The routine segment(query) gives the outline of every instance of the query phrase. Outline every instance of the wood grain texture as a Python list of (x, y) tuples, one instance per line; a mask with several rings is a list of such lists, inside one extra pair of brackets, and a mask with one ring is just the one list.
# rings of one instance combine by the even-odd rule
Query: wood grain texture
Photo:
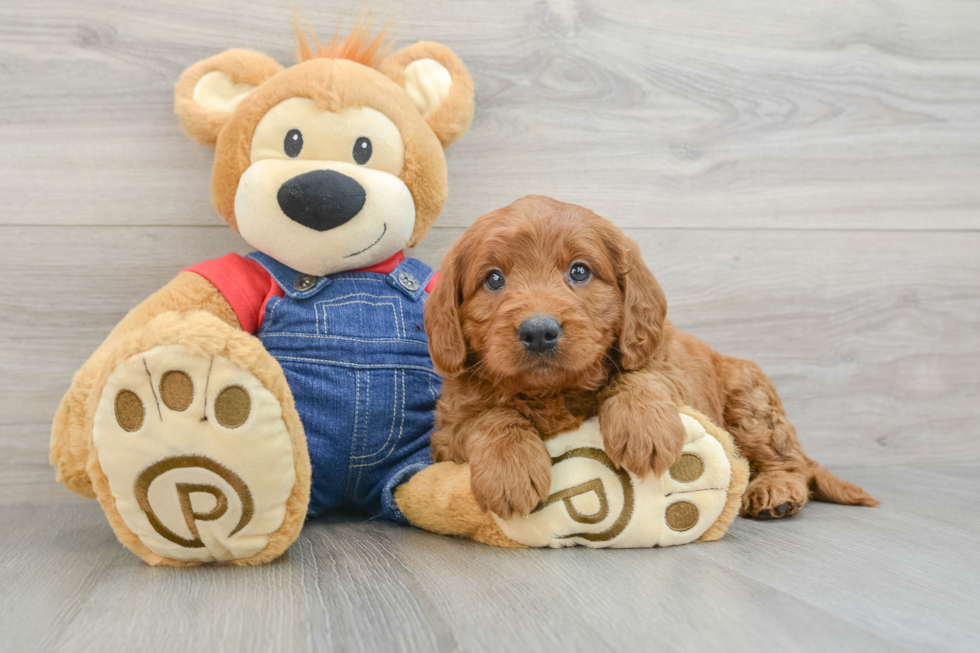
[(208, 200), (211, 152), (184, 137), (172, 112), (173, 85), (185, 66), (229, 47), (251, 47), (289, 64), (294, 58), (288, 3), (273, 1), (0, 0), (0, 652), (101, 650), (284, 651), (975, 650), (980, 639), (976, 508), (980, 495), (980, 14), (980, 3), (955, 0), (629, 2), (625, 0), (429, 0), (304, 3), (312, 23), (328, 35), (339, 14), (348, 25), (361, 7), (393, 17), (401, 46), (421, 39), (445, 42), (465, 60), (477, 84), (477, 112), (471, 132), (448, 151), (451, 195), (437, 227), (414, 254), (433, 266), (474, 218), (532, 191), (583, 204), (627, 228), (667, 291), (673, 322), (726, 354), (754, 359), (773, 377), (809, 454), (885, 501), (876, 511), (814, 505), (784, 524), (737, 521), (722, 542), (656, 551), (502, 551), (395, 526), (339, 518), (309, 525), (284, 560), (258, 569), (152, 570), (118, 546), (98, 507), (56, 485), (46, 457), (50, 418), (73, 373), (125, 312), (188, 264), (247, 248), (217, 217)]
[[(561, 0), (513, 2), (369, 2), (378, 15), (394, 14), (401, 44), (421, 39), (442, 41), (459, 53), (475, 77), (478, 109), (472, 132), (450, 151), (452, 197), (440, 223), (466, 227), (474, 217), (532, 191), (586, 204), (625, 225), (689, 227), (980, 229), (980, 128), (980, 5), (960, 0), (850, 2), (846, 0), (771, 2), (765, 0), (635, 3)], [(295, 60), (287, 3), (173, 0), (146, 4), (129, 0), (5, 0), (0, 6), (0, 66), (4, 89), (0, 104), (4, 175), (0, 178), (1, 224), (216, 224), (208, 202), (209, 150), (187, 141), (172, 114), (172, 87), (183, 68), (231, 46), (257, 49), (288, 63)], [(339, 15), (351, 18), (363, 3), (350, 1), (307, 6), (311, 21), (327, 34)]]
[(880, 468), (846, 468), (845, 474), (878, 490), (883, 506), (873, 510), (816, 504), (784, 523), (736, 521), (727, 537), (716, 543), (652, 550), (501, 550), (388, 524), (362, 522), (341, 517), (308, 525), (284, 559), (258, 569), (151, 569), (119, 547), (95, 502), (80, 506), (0, 506), (0, 647), (5, 651), (160, 650), (205, 651), (626, 651), (635, 650), (842, 651), (975, 651), (978, 612), (975, 507), (980, 498), (976, 465), (899, 465)]

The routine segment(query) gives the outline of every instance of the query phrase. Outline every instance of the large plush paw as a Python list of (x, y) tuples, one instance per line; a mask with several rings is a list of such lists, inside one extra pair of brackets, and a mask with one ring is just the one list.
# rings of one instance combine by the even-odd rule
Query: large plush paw
[(551, 485), (551, 461), (546, 449), (538, 438), (521, 444), (512, 444), (504, 450), (477, 452), (470, 462), (471, 472), (471, 486), (474, 497), (483, 511), (493, 513), (505, 519), (527, 515), (544, 499), (548, 496)]
[(742, 516), (765, 520), (778, 519), (794, 515), (807, 503), (808, 493), (807, 478), (805, 474), (779, 470), (761, 473), (750, 482), (743, 497), (741, 512)]
[(682, 423), (676, 406), (668, 402), (651, 401), (637, 402), (613, 395), (600, 406), (599, 421), (606, 453), (616, 466), (625, 469), (642, 478), (652, 471), (658, 478), (680, 458), (685, 441), (685, 428)]
[(730, 436), (713, 425), (703, 416), (691, 411), (678, 417), (684, 429), (682, 456), (660, 477), (649, 475), (640, 477), (617, 466), (603, 449), (603, 439), (597, 419), (588, 420), (577, 430), (561, 434), (545, 442), (553, 463), (550, 493), (528, 517), (507, 519), (496, 517), (498, 526), (508, 539), (529, 546), (645, 547), (684, 544), (700, 539), (718, 539), (735, 516), (748, 471), (746, 462), (738, 457)]
[[(93, 438), (100, 466), (111, 493), (111, 502), (100, 496), (119, 538), (143, 557), (161, 563), (242, 561), (263, 553), (275, 538), (280, 547), (283, 533), (284, 523), (297, 478), (293, 444), (284, 420), (281, 402), (253, 375), (222, 356), (206, 356), (177, 345), (163, 345), (128, 358), (113, 371), (103, 389), (94, 418)], [(161, 558), (145, 555), (144, 547)]]

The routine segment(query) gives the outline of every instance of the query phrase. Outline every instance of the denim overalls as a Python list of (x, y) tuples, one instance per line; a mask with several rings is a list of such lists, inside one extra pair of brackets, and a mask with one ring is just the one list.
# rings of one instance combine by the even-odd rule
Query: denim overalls
[(421, 262), (407, 257), (389, 274), (370, 272), (345, 272), (317, 278), (300, 273), (258, 252), (248, 256), (268, 271), (286, 295), (269, 299), (258, 337), (284, 371), (305, 430), (312, 467), (312, 485), (308, 516), (319, 516), (336, 507), (350, 507), (374, 517), (406, 521), (391, 496), (395, 488), (432, 462), (428, 448), (434, 410), (442, 382), (433, 370), (423, 325), (424, 290), (434, 271)]

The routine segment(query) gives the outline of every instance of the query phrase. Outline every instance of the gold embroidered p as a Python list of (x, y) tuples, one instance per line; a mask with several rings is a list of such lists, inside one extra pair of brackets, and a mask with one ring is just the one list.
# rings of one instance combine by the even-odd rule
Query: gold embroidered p
[[(183, 469), (199, 469), (216, 476), (225, 482), (236, 494), (241, 507), (240, 519), (228, 535), (229, 537), (239, 532), (247, 525), (254, 515), (254, 504), (250, 491), (242, 479), (230, 469), (211, 459), (200, 455), (186, 455), (166, 458), (146, 468), (137, 478), (134, 485), (135, 496), (139, 506), (156, 532), (169, 541), (188, 548), (201, 548), (205, 546), (198, 529), (198, 523), (216, 521), (228, 513), (229, 499), (224, 490), (217, 485), (203, 482), (176, 482), (174, 488), (182, 516), (192, 537), (188, 538), (176, 533), (163, 522), (153, 509), (150, 500), (150, 488), (154, 481), (167, 472)], [(215, 499), (215, 507), (205, 512), (194, 511), (191, 499), (192, 494), (209, 494)]]
[[(552, 494), (538, 505), (532, 513), (536, 513), (560, 501), (562, 501), (570, 519), (577, 523), (592, 525), (601, 523), (609, 517), (610, 503), (602, 478), (596, 478), (591, 480)], [(588, 447), (579, 447), (551, 459), (553, 467), (562, 462), (573, 459), (587, 459), (597, 462), (613, 472), (621, 487), (623, 498), (622, 509), (613, 523), (606, 529), (598, 533), (588, 532), (579, 532), (566, 535), (561, 539), (580, 538), (594, 542), (600, 542), (614, 539), (625, 529), (631, 519), (634, 508), (634, 489), (628, 472), (618, 468), (602, 450)], [(591, 514), (583, 514), (573, 503), (571, 499), (594, 492), (599, 504), (599, 509)]]

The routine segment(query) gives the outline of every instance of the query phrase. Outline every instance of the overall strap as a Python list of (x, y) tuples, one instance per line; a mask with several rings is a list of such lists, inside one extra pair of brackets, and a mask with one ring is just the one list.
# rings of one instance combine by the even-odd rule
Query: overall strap
[(331, 279), (327, 276), (319, 277), (304, 274), (294, 270), (261, 252), (254, 252), (245, 257), (255, 261), (265, 269), (282, 289), (287, 296), (292, 299), (303, 299), (313, 296), (332, 283)]
[(429, 281), (435, 272), (421, 261), (413, 258), (404, 258), (386, 278), (387, 283), (413, 301), (418, 301), (424, 294)]

